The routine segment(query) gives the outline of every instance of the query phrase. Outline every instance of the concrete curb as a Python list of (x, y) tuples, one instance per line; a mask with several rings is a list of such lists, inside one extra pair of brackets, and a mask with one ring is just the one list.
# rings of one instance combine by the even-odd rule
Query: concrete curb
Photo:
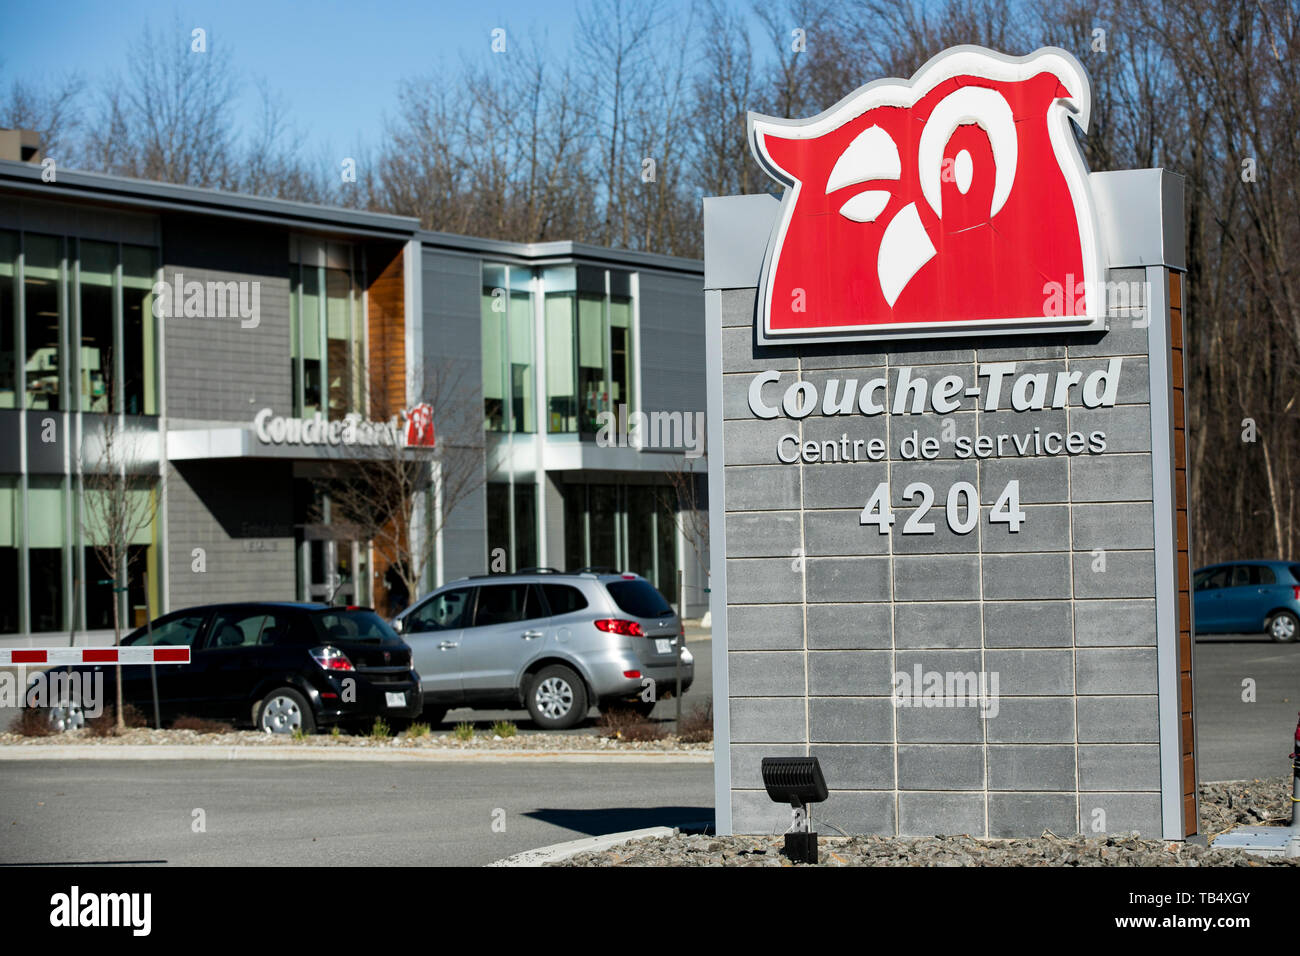
[(527, 851), (490, 863), (488, 867), (539, 867), (548, 863), (561, 861), (584, 852), (600, 852), (625, 842), (655, 837), (673, 836), (676, 831), (672, 828), (661, 826), (585, 838), (556, 844)]
[(511, 751), (359, 748), (349, 747), (180, 745), (69, 745), (0, 745), (0, 761), (55, 760), (262, 760), (410, 761), (474, 763), (534, 762), (545, 763), (713, 763), (713, 751), (641, 751), (619, 752), (595, 751), (548, 751), (526, 750)]

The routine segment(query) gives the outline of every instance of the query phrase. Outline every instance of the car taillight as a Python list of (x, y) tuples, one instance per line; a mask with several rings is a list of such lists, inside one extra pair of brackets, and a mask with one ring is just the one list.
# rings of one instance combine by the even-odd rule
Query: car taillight
[(1296, 585), (1298, 586), (1293, 586), (1293, 598), (1298, 601), (1300, 601), (1300, 585)]
[(601, 619), (594, 622), (595, 626), (602, 631), (628, 636), (645, 636), (644, 632), (638, 622), (620, 619)]
[(341, 672), (349, 672), (355, 670), (354, 666), (345, 654), (336, 647), (322, 646), (310, 649), (309, 653), (314, 661), (326, 671)]

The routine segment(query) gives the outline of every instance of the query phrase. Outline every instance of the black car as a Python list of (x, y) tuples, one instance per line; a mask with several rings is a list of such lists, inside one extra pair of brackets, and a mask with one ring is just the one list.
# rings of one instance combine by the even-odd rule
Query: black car
[[(318, 604), (257, 602), (200, 606), (170, 613), (122, 638), (123, 646), (190, 646), (191, 663), (156, 665), (159, 706), (164, 723), (183, 715), (225, 721), (278, 733), (310, 732), (329, 724), (368, 725), (377, 715), (396, 722), (418, 717), (423, 707), (420, 677), (412, 668), (411, 649), (373, 609)], [(154, 711), (150, 665), (126, 665), (121, 667), (124, 700), (152, 721)], [(114, 699), (113, 665), (83, 665), (66, 669), (89, 673), (104, 670), (103, 693), (107, 704)]]

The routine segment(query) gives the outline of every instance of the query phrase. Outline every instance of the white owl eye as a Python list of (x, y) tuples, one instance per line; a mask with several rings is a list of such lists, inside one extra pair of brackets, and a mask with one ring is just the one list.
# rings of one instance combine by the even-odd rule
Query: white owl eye
[[(941, 171), (944, 149), (952, 135), (960, 125), (976, 124), (988, 135), (995, 167), (995, 180), (989, 215), (993, 216), (1002, 208), (1010, 194), (1017, 170), (1018, 144), (1014, 115), (1005, 98), (995, 90), (982, 87), (963, 87), (947, 96), (936, 105), (923, 128), (918, 146), (918, 169), (922, 193), (936, 216), (942, 217), (941, 194)], [(972, 171), (958, 170), (958, 186), (965, 179), (968, 188)]]
[(838, 158), (827, 180), (826, 194), (848, 186), (879, 179), (898, 180), (901, 175), (901, 163), (898, 149), (890, 135), (878, 126), (870, 126), (855, 138)]
[(891, 196), (888, 191), (878, 190), (868, 190), (852, 197), (840, 207), (839, 211), (841, 215), (850, 220), (857, 222), (872, 222), (883, 212)]

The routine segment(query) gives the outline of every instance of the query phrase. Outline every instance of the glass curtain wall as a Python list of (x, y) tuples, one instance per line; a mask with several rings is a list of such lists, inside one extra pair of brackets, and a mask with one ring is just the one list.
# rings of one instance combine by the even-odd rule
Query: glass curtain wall
[(365, 343), (360, 272), (352, 246), (296, 237), (290, 271), (291, 368), (290, 375), (294, 404), (293, 415), (312, 418), (319, 411), (326, 420), (341, 420), (354, 411), (365, 415)]
[(543, 272), (546, 346), (548, 432), (555, 434), (576, 433), (589, 438), (599, 430), (601, 412), (612, 412), (617, 417), (619, 405), (627, 405), (629, 416), (633, 409), (634, 334), (630, 274), (579, 266), (547, 269)]
[(489, 432), (532, 433), (536, 431), (534, 372), (532, 272), (528, 269), (508, 265), (484, 263), (481, 302), (484, 427)]
[[(93, 416), (104, 414), (157, 415), (157, 326), (152, 301), (158, 258), (156, 249), (112, 242), (0, 230), (0, 410), (21, 407), (44, 411), (77, 412), (92, 417), (83, 428), (94, 430)], [(112, 591), (96, 584), (106, 576), (94, 555), (94, 542), (88, 539), (80, 477), (54, 474), (0, 475), (0, 633), (45, 633), (111, 626)], [(131, 593), (121, 595), (124, 625), (141, 616), (146, 588), (156, 607), (159, 570), (155, 522), (135, 534)]]
[(565, 570), (591, 567), (638, 573), (648, 579), (670, 600), (675, 600), (677, 561), (677, 526), (671, 488), (667, 486), (602, 483), (566, 483), (563, 489), (565, 537)]

